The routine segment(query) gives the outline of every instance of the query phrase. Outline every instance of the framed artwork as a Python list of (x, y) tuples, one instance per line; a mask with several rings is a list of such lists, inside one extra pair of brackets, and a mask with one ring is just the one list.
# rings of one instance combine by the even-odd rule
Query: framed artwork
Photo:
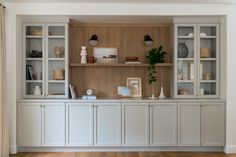
[(117, 48), (107, 47), (94, 47), (93, 52), (93, 56), (97, 59), (96, 62), (99, 63), (117, 63), (117, 50), (118, 52)]
[(135, 77), (128, 77), (126, 80), (126, 86), (130, 88), (131, 93), (131, 97), (142, 97), (142, 85), (141, 78)]

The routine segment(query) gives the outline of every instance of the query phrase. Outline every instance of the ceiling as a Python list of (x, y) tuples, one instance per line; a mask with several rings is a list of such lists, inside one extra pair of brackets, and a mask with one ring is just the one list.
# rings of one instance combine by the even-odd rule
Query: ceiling
[(29, 3), (43, 3), (41, 2), (50, 3), (70, 3), (204, 3), (217, 4), (221, 3), (222, 4), (236, 4), (236, 0), (39, 0), (5, 0), (5, 2), (9, 2), (24, 3), (24, 2)]

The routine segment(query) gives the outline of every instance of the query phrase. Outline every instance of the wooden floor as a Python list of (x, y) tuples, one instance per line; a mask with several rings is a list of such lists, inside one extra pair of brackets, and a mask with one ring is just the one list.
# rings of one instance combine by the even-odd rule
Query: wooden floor
[(19, 153), (15, 155), (10, 155), (10, 157), (236, 157), (236, 154), (232, 154), (216, 153), (204, 153), (176, 152), (103, 152), (90, 152), (86, 153), (82, 152), (69, 152), (63, 153), (65, 152), (62, 152), (58, 153)]

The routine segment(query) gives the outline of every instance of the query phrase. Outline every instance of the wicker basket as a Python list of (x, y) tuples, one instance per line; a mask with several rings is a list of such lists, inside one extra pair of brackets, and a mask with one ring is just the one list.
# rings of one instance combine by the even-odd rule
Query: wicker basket
[(53, 79), (56, 80), (64, 80), (64, 69), (57, 69), (53, 70)]
[(211, 48), (200, 48), (200, 58), (210, 58), (211, 56)]

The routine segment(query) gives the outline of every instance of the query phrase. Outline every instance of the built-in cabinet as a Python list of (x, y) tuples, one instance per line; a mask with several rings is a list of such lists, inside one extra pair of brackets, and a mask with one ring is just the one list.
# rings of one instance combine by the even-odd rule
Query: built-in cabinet
[(219, 24), (200, 24), (196, 23), (190, 24), (187, 21), (186, 24), (180, 23), (174, 24), (174, 83), (174, 87), (173, 96), (177, 98), (215, 98), (219, 97), (219, 41)]
[(201, 122), (202, 132), (202, 146), (220, 146), (224, 145), (225, 140), (225, 108), (224, 104), (220, 103), (202, 103), (201, 111), (202, 123)]
[(177, 104), (175, 103), (150, 103), (150, 146), (176, 146), (177, 142)]
[(66, 106), (66, 146), (93, 146), (93, 103), (67, 103)]
[(19, 104), (18, 105), (18, 145), (21, 147), (37, 147), (46, 146), (44, 147), (51, 146), (49, 147), (65, 146), (65, 103), (21, 103)]
[(23, 98), (68, 98), (68, 23), (24, 23), (23, 26), (23, 89)]
[(179, 104), (178, 105), (178, 134), (179, 132), (178, 139), (178, 145), (183, 146), (200, 146), (201, 128), (201, 119), (200, 114), (201, 112), (200, 103), (181, 103)]
[(149, 104), (147, 103), (124, 103), (122, 107), (123, 107), (123, 132), (123, 145), (126, 146), (148, 146), (149, 144)]
[(110, 147), (115, 146), (121, 146), (121, 103), (94, 103), (94, 146), (106, 146)]
[(221, 102), (193, 102), (189, 101), (179, 102), (161, 102), (157, 101), (150, 102), (146, 101), (140, 102), (123, 102), (119, 101), (115, 102), (95, 102), (76, 102), (61, 103), (49, 102), (38, 103), (30, 102), (26, 103), (22, 102), (18, 104), (18, 147), (92, 147), (96, 148), (103, 147), (151, 147), (174, 146), (183, 147), (190, 146), (194, 147), (205, 146), (224, 146), (225, 132), (225, 105)]

